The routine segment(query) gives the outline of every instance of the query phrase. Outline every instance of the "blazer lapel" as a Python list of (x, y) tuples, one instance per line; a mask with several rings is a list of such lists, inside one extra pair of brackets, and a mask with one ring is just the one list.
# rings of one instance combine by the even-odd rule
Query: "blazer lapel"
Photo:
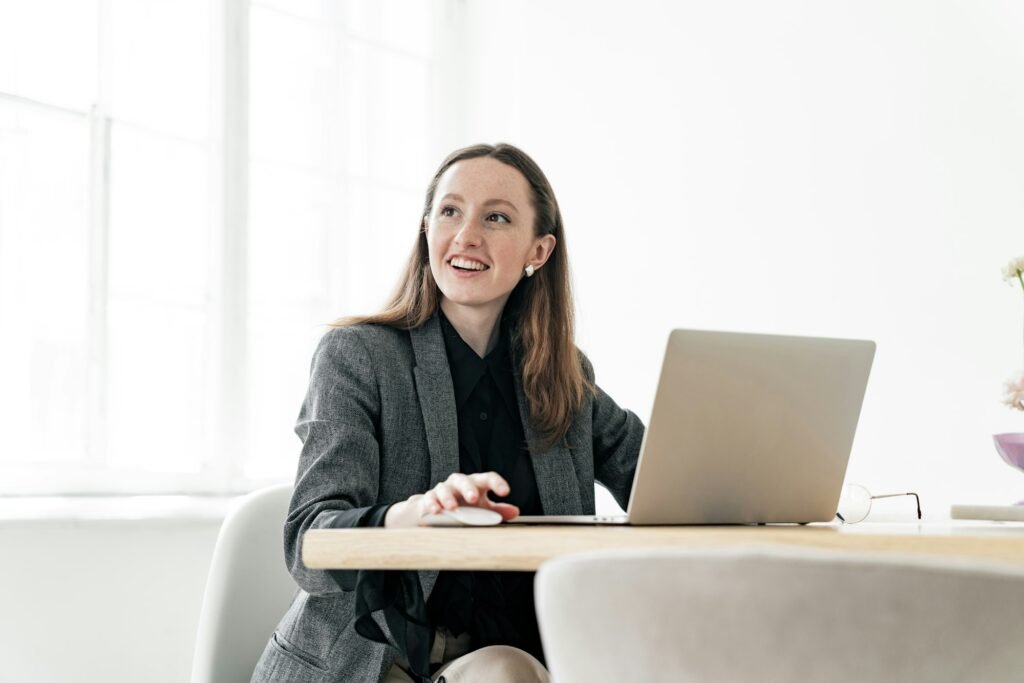
[[(410, 334), (416, 365), (413, 369), (419, 404), (424, 424), (430, 459), (430, 487), (446, 479), (459, 468), (459, 458), (457, 412), (453, 386), (439, 320), (436, 314), (423, 327), (411, 330)], [(418, 571), (424, 601), (429, 599), (439, 574), (437, 570)]]
[(559, 515), (582, 514), (583, 510), (578, 479), (569, 449), (562, 442), (545, 451), (536, 451), (533, 446), (538, 440), (537, 436), (531, 428), (528, 420), (529, 410), (522, 387), (520, 367), (517, 357), (513, 363), (513, 372), (517, 399), (525, 436), (530, 447), (531, 459), (544, 515)]
[[(432, 487), (459, 469), (458, 425), (454, 391), (439, 320), (435, 314), (423, 327), (409, 331), (415, 358), (414, 376), (430, 454)], [(560, 443), (545, 451), (530, 449), (531, 459), (542, 507), (545, 514), (581, 514), (583, 510), (578, 479), (569, 448)], [(525, 436), (529, 444), (537, 443), (537, 436), (530, 427), (528, 406), (523, 392), (518, 360), (513, 352), (513, 372), (517, 399)]]
[(420, 407), (423, 419), (430, 456), (431, 487), (444, 480), (459, 469), (458, 425), (454, 391), (439, 320), (435, 314), (423, 327), (409, 331), (416, 363), (414, 374)]

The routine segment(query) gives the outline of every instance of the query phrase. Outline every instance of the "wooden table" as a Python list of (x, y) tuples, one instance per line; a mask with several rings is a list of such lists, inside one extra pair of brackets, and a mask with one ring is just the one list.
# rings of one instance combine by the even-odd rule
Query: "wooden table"
[(785, 526), (647, 527), (527, 526), (509, 525), (481, 528), (350, 529), (310, 530), (303, 539), (303, 562), (312, 569), (349, 569), (536, 570), (544, 561), (578, 552), (634, 548), (698, 548), (746, 546), (756, 544), (787, 545), (870, 553), (886, 553), (994, 561), (1024, 567), (1024, 523), (952, 522), (933, 524), (882, 524)]

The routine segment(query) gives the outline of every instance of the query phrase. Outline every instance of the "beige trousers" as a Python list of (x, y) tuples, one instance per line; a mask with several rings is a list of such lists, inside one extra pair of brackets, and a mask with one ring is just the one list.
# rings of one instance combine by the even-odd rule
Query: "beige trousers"
[[(457, 638), (444, 628), (436, 632), (430, 656), (430, 663), (443, 665), (433, 676), (434, 682), (456, 683), (550, 683), (550, 675), (542, 664), (528, 652), (509, 646), (491, 646), (471, 651), (469, 635), (465, 634)], [(411, 683), (411, 679), (401, 667), (409, 668), (407, 660), (401, 656), (385, 676), (382, 683)]]

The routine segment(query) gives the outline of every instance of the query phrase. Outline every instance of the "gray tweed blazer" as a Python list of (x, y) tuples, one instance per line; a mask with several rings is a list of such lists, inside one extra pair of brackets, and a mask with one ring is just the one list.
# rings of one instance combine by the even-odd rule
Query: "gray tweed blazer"
[[(263, 652), (251, 680), (255, 683), (318, 683), (381, 681), (397, 654), (397, 649), (363, 639), (353, 628), (354, 593), (341, 591), (325, 571), (307, 569), (301, 562), (302, 535), (308, 529), (331, 528), (339, 511), (401, 501), (432, 487), (460, 469), (455, 397), (439, 320), (436, 315), (421, 328), (409, 332), (372, 324), (332, 329), (324, 335), (313, 357), (309, 387), (295, 429), (303, 443), (294, 492), (283, 531), (287, 566), (300, 589)], [(644, 430), (642, 422), (598, 389), (575, 418), (563, 445), (530, 454), (544, 514), (589, 514), (594, 512), (594, 481), (602, 482), (624, 508), (627, 503)], [(527, 440), (534, 442), (519, 374), (513, 373)], [(429, 597), (437, 577), (437, 571), (418, 572), (425, 599)], [(585, 374), (593, 381), (593, 368), (580, 352)], [(387, 634), (383, 619), (377, 620)]]

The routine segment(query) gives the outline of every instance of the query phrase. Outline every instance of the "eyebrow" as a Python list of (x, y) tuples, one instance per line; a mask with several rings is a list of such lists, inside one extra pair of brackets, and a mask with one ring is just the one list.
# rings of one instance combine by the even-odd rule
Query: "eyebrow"
[[(514, 204), (506, 200), (494, 198), (496, 199), (490, 199), (484, 202), (482, 206), (489, 206), (499, 204), (504, 204), (511, 208), (514, 212), (518, 213), (518, 210)], [(465, 200), (462, 196), (455, 193), (448, 193), (439, 200), (443, 201), (447, 199), (452, 199), (461, 202), (465, 202)]]

